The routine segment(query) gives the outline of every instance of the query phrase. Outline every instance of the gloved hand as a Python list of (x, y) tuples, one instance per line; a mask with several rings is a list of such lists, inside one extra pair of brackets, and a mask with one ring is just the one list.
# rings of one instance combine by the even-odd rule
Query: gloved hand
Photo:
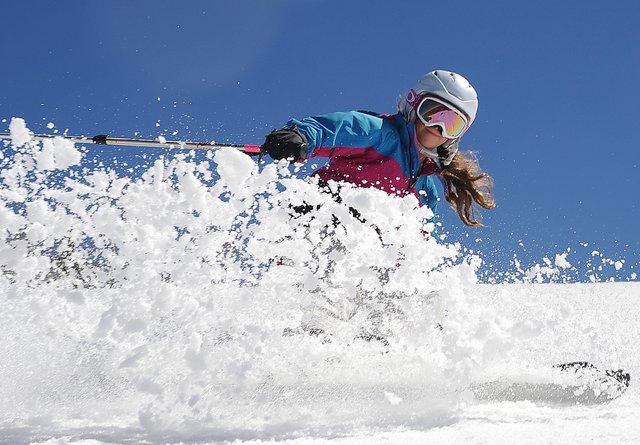
[(452, 161), (455, 155), (458, 151), (459, 143), (459, 138), (450, 140), (449, 140), (437, 148), (437, 151), (439, 160), (443, 166), (448, 166)]
[(307, 151), (309, 147), (306, 137), (298, 131), (294, 129), (273, 130), (266, 138), (264, 143), (260, 146), (261, 154), (267, 154), (275, 160), (285, 159), (291, 159), (297, 161), (306, 158)]

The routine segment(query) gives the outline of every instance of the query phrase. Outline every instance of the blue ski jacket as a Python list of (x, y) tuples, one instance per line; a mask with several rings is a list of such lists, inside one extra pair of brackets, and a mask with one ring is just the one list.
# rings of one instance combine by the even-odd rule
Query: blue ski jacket
[(435, 214), (438, 202), (438, 192), (432, 175), (439, 172), (437, 165), (429, 158), (420, 166), (415, 137), (414, 124), (406, 121), (402, 114), (388, 115), (380, 115), (370, 112), (348, 111), (290, 120), (285, 127), (296, 129), (307, 137), (309, 144), (307, 158), (328, 158), (328, 164), (312, 173), (324, 181), (331, 180), (351, 183), (361, 187), (373, 187), (384, 191), (389, 194), (402, 197), (412, 193), (416, 196), (420, 205), (427, 205)]

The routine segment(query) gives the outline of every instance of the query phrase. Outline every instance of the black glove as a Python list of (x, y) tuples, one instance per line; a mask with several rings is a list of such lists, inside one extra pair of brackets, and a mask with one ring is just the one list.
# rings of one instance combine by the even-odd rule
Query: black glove
[(266, 138), (264, 143), (260, 146), (261, 154), (267, 154), (275, 160), (286, 159), (292, 159), (296, 161), (306, 158), (307, 152), (309, 145), (306, 137), (295, 129), (282, 129), (272, 131)]
[(448, 166), (452, 161), (455, 155), (458, 151), (459, 143), (459, 139), (453, 139), (449, 140), (437, 148), (437, 151), (439, 160), (443, 166)]

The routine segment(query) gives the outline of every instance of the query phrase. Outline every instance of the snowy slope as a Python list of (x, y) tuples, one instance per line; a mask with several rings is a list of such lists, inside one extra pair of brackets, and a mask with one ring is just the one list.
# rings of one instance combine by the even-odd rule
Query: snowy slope
[[(638, 283), (550, 284), (477, 284), (478, 258), (461, 253), (458, 247), (424, 237), (422, 221), (428, 214), (411, 200), (394, 199), (374, 190), (345, 188), (338, 204), (309, 183), (290, 176), (286, 165), (271, 165), (259, 171), (251, 159), (229, 149), (200, 160), (189, 154), (158, 160), (139, 178), (128, 178), (107, 167), (86, 167), (81, 149), (60, 139), (41, 144), (32, 143), (23, 121), (12, 121), (13, 147), (3, 146), (0, 218), (0, 294), (3, 337), (0, 349), (0, 443), (264, 443), (275, 440), (287, 443), (568, 443), (579, 439), (605, 443), (634, 443), (640, 439), (640, 429), (635, 415), (640, 404), (634, 378), (638, 373)], [(602, 367), (631, 371), (633, 384), (624, 396), (605, 405), (581, 406), (544, 401), (478, 401), (470, 390), (475, 383), (499, 380), (536, 383), (548, 379), (552, 364), (583, 359)], [(561, 282), (572, 259), (564, 257), (521, 275), (520, 281), (535, 281), (543, 275)], [(290, 208), (304, 203), (320, 207), (310, 215), (293, 215)], [(355, 206), (368, 221), (364, 224), (350, 215), (348, 207)]]
[[(512, 401), (484, 403), (433, 386), (428, 377), (409, 379), (402, 373), (380, 379), (364, 376), (365, 384), (350, 375), (332, 376), (328, 379), (271, 381), (244, 394), (253, 404), (227, 393), (227, 408), (239, 422), (209, 420), (166, 430), (159, 424), (144, 423), (144, 416), (137, 414), (146, 392), (124, 387), (110, 394), (87, 393), (93, 385), (101, 386), (100, 375), (114, 370), (94, 363), (93, 375), (78, 376), (70, 363), (56, 363), (52, 356), (66, 352), (48, 340), (42, 340), (47, 345), (21, 344), (24, 355), (36, 362), (40, 361), (29, 349), (49, 347), (51, 356), (41, 365), (19, 363), (19, 369), (8, 370), (3, 356), (2, 378), (13, 384), (2, 387), (2, 399), (11, 403), (3, 408), (3, 422), (0, 434), (3, 443), (43, 443), (45, 438), (55, 437), (67, 444), (79, 439), (93, 439), (106, 443), (124, 443), (134, 438), (158, 442), (186, 442), (211, 443), (223, 440), (245, 439), (247, 443), (266, 443), (272, 439), (296, 438), (285, 443), (566, 443), (582, 440), (603, 443), (636, 443), (640, 438), (640, 426), (637, 416), (640, 398), (634, 383), (623, 397), (605, 405), (578, 406)], [(505, 285), (472, 287), (480, 301), (493, 309), (495, 315), (514, 322), (508, 362), (495, 364), (489, 374), (508, 376), (515, 381), (526, 379), (531, 368), (568, 360), (587, 359), (604, 366), (622, 367), (637, 375), (640, 368), (637, 340), (640, 334), (638, 326), (640, 285), (636, 283), (619, 284), (557, 285)], [(403, 356), (389, 358), (389, 371), (397, 359), (397, 370), (404, 370)], [(273, 418), (263, 418), (258, 426), (252, 416), (258, 412), (263, 416), (271, 413)], [(290, 339), (292, 349), (299, 347), (300, 339)], [(60, 375), (60, 365), (67, 365), (67, 375)], [(349, 360), (349, 351), (346, 347), (341, 360)], [(375, 366), (362, 372), (369, 375), (376, 370)], [(12, 336), (21, 332), (15, 327), (10, 329)], [(17, 406), (23, 412), (15, 419)], [(206, 398), (207, 385), (200, 388)], [(566, 315), (561, 321), (556, 316), (561, 313)], [(54, 376), (58, 382), (45, 381)]]

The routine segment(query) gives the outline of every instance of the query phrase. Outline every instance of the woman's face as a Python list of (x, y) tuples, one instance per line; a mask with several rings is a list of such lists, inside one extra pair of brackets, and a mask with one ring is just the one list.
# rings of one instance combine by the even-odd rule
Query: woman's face
[(442, 136), (441, 133), (440, 127), (436, 126), (432, 126), (426, 127), (421, 121), (417, 120), (416, 127), (416, 134), (419, 142), (424, 148), (429, 149), (434, 149), (441, 145), (445, 143), (448, 139)]

